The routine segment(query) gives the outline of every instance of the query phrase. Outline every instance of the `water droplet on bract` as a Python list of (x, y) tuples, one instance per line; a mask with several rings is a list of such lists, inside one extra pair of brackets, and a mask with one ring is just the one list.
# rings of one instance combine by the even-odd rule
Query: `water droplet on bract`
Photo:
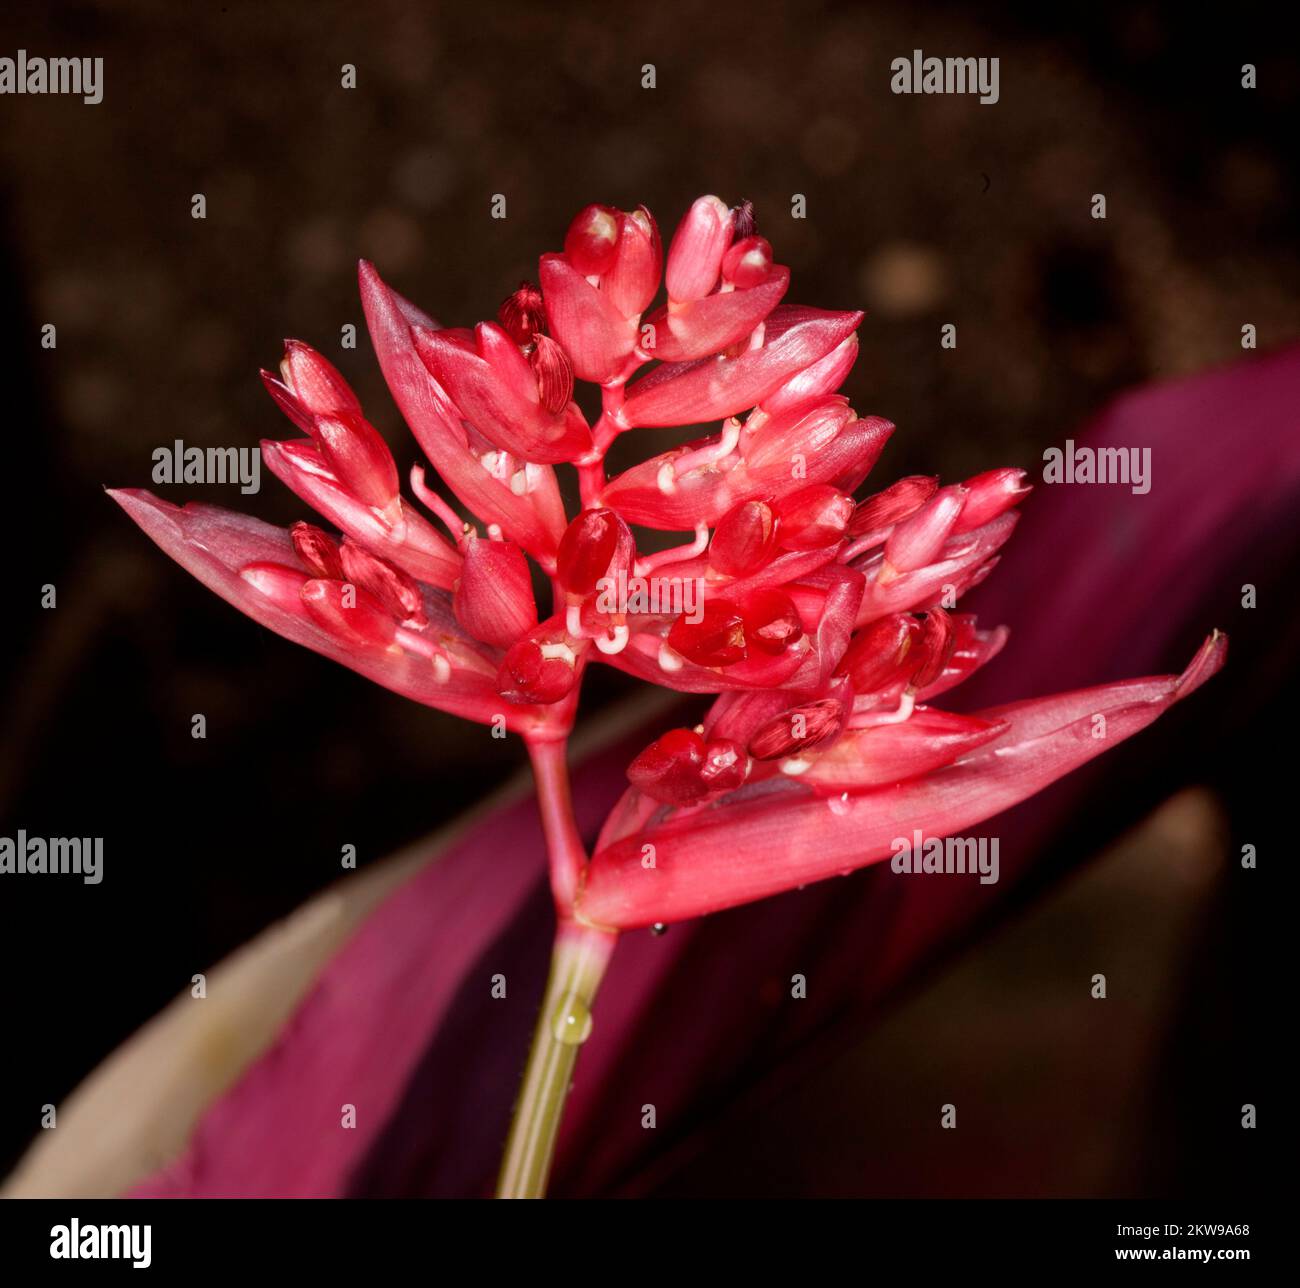
[(584, 1001), (576, 995), (571, 994), (563, 999), (556, 1008), (553, 1026), (553, 1035), (558, 1042), (567, 1045), (582, 1045), (590, 1035), (593, 1023), (591, 1011)]
[(833, 815), (841, 816), (849, 812), (849, 806), (848, 795), (846, 791), (841, 796), (829, 798), (826, 803), (829, 810)]
[(651, 927), (652, 934), (656, 936), (661, 936), (667, 933), (668, 927), (665, 923), (654, 923)]

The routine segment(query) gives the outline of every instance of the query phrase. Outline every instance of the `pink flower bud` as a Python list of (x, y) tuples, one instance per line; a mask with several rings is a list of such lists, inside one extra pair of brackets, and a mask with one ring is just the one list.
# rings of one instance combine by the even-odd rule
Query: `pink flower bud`
[(517, 290), (504, 300), (498, 310), (498, 321), (507, 334), (520, 346), (530, 345), (536, 336), (545, 332), (545, 311), (542, 293), (534, 284), (526, 280), (521, 282)]
[(821, 751), (800, 781), (832, 795), (847, 791), (855, 793), (870, 787), (891, 785), (929, 773), (982, 747), (1007, 729), (1009, 722), (988, 720), (930, 709), (915, 711), (906, 721), (849, 731), (831, 747)]
[(386, 509), (399, 498), (399, 481), (395, 462), (384, 438), (359, 412), (342, 410), (316, 417), (309, 430), (333, 474), (346, 489), (365, 504), (380, 510)]
[(970, 531), (998, 517), (1017, 504), (1032, 490), (1032, 485), (1025, 482), (1025, 471), (1015, 468), (1005, 467), (988, 471), (972, 478), (965, 483), (967, 493), (966, 502), (952, 530), (954, 534)]
[(628, 566), (635, 552), (632, 535), (626, 524), (615, 511), (607, 509), (584, 510), (566, 529), (557, 551), (556, 576), (562, 588), (570, 594), (584, 597), (595, 592), (599, 581), (610, 573), (611, 565)]
[(495, 647), (508, 648), (537, 626), (537, 613), (527, 561), (522, 551), (512, 542), (469, 537), (463, 548), (464, 561), (460, 577), (454, 591), (453, 608), (457, 621), (474, 637)]
[(917, 690), (917, 701), (928, 702), (962, 682), (1000, 652), (1010, 634), (1005, 626), (991, 631), (977, 630), (975, 618), (970, 614), (953, 615), (955, 634), (954, 649), (941, 675), (929, 684)]
[(872, 622), (855, 636), (835, 669), (836, 676), (847, 676), (855, 693), (870, 694), (888, 688), (907, 676), (909, 657), (914, 661), (912, 649), (920, 630), (918, 621), (907, 613), (893, 613)]
[(932, 497), (938, 486), (937, 478), (924, 476), (909, 476), (901, 479), (884, 490), (865, 499), (857, 506), (847, 531), (852, 537), (862, 536), (891, 526), (912, 514)]
[[(925, 564), (910, 572), (886, 576), (890, 570), (881, 551), (852, 563), (868, 577), (856, 618), (857, 624), (862, 625), (888, 613), (920, 609), (953, 591), (959, 596), (984, 577), (995, 561), (994, 557), (1013, 532), (1019, 515), (1011, 511), (967, 534), (949, 538), (939, 551), (935, 562)], [(909, 524), (921, 517), (921, 511), (905, 522)]]
[(855, 508), (852, 498), (825, 484), (814, 484), (784, 498), (777, 504), (780, 520), (779, 543), (784, 549), (797, 550), (819, 549), (837, 543), (843, 536)]
[[(521, 349), (500, 326), (492, 323), (480, 323), (474, 328), (473, 344), (487, 369), (487, 373), (467, 362), (452, 366), (460, 375), (460, 384), (466, 384), (465, 376), (470, 371), (481, 377), (485, 376), (505, 391), (509, 400), (517, 399), (525, 406), (539, 401), (536, 389), (536, 383), (527, 360)], [(474, 349), (467, 347), (461, 351), (470, 356)], [(454, 388), (451, 395), (459, 402)], [(446, 331), (433, 334), (446, 335)]]
[(480, 323), (471, 341), (452, 332), (414, 328), (413, 335), (417, 352), (431, 374), (450, 395), (462, 415), (489, 441), (525, 461), (547, 464), (576, 460), (592, 449), (591, 433), (577, 406), (570, 402), (554, 413), (542, 404), (537, 378), (518, 346), (499, 325)]
[(747, 653), (744, 617), (736, 605), (725, 599), (705, 601), (699, 621), (692, 622), (684, 615), (674, 621), (667, 638), (670, 648), (692, 662), (705, 667), (724, 667), (743, 660)]
[(280, 366), (283, 382), (308, 412), (318, 415), (336, 411), (361, 412), (361, 404), (341, 374), (330, 362), (310, 346), (299, 340), (289, 339), (285, 341), (286, 350)]
[(620, 232), (620, 212), (609, 206), (590, 204), (574, 218), (565, 236), (564, 252), (570, 264), (584, 277), (599, 276), (613, 265), (617, 250)]
[(669, 731), (640, 753), (628, 768), (627, 775), (631, 784), (651, 799), (678, 807), (691, 805), (742, 786), (748, 776), (752, 762), (744, 748), (731, 739), (721, 738), (705, 742), (698, 731), (680, 728)]
[(317, 624), (349, 646), (365, 650), (387, 650), (393, 643), (398, 624), (387, 610), (364, 589), (354, 584), (324, 579), (306, 581), (301, 588), (301, 600), (308, 613)]
[(836, 396), (828, 396), (813, 402), (801, 404), (773, 415), (757, 429), (746, 434), (742, 439), (741, 452), (752, 473), (772, 472), (774, 476), (788, 481), (793, 475), (797, 458), (802, 458), (805, 469), (816, 464), (819, 454), (825, 451), (855, 416), (846, 399)]
[(577, 378), (595, 383), (602, 383), (618, 377), (637, 342), (637, 318), (625, 316), (608, 293), (595, 287), (561, 255), (542, 255), (539, 270), (550, 333), (565, 348)]
[(799, 613), (791, 597), (783, 591), (775, 589), (760, 589), (747, 596), (743, 606), (744, 637), (750, 645), (764, 653), (774, 656), (782, 654), (800, 639), (804, 633)]
[(642, 751), (628, 767), (627, 776), (630, 783), (652, 799), (676, 806), (692, 804), (709, 794), (711, 789), (700, 776), (705, 766), (706, 749), (702, 737), (692, 729), (678, 728), (669, 731)]
[(559, 344), (545, 335), (538, 334), (529, 357), (529, 362), (536, 376), (539, 398), (543, 407), (554, 415), (564, 410), (572, 398), (574, 383), (573, 371), (569, 359)]
[(952, 655), (956, 641), (956, 635), (953, 620), (945, 610), (936, 606), (923, 616), (913, 655), (916, 662), (916, 669), (912, 677), (910, 687), (916, 690), (923, 689), (939, 678)]
[(340, 483), (353, 497), (378, 510), (390, 507), (398, 498), (398, 478), (396, 466), (385, 440), (354, 405), (329, 408), (323, 405), (335, 399), (333, 380), (323, 371), (327, 368), (340, 385), (343, 379), (324, 359), (299, 342), (290, 342), (292, 346), (286, 356), (286, 373), (302, 383), (309, 395), (318, 400), (316, 411), (307, 405), (293, 389), (264, 370), (261, 374), (266, 390), (295, 425), (314, 440), (325, 462)]
[(392, 617), (408, 627), (423, 629), (428, 623), (421, 591), (411, 577), (389, 562), (373, 554), (354, 541), (345, 538), (341, 550), (341, 561), (346, 580), (364, 588)]
[(297, 569), (266, 561), (258, 561), (243, 566), (239, 569), (242, 580), (281, 610), (296, 615), (302, 614), (305, 610), (301, 594), (303, 586), (311, 579)]
[(552, 623), (543, 624), (510, 647), (505, 656), (497, 678), (498, 692), (512, 702), (550, 704), (560, 701), (573, 690), (580, 672), (580, 653), (561, 628)]
[(763, 237), (751, 236), (732, 244), (722, 259), (721, 272), (723, 280), (741, 290), (756, 286), (766, 279), (773, 266), (773, 253), (771, 245)]
[(601, 291), (623, 318), (636, 318), (645, 310), (658, 290), (662, 261), (662, 250), (658, 228), (650, 212), (642, 205), (637, 211), (622, 213), (617, 252), (612, 266), (602, 275)]
[(705, 196), (696, 200), (676, 230), (668, 254), (666, 280), (670, 300), (683, 302), (700, 299), (710, 294), (717, 283), (724, 255), (731, 241), (734, 224), (734, 213), (716, 196)]
[(886, 543), (884, 554), (886, 564), (897, 573), (909, 572), (932, 562), (948, 538), (964, 504), (965, 491), (959, 484), (940, 489), (922, 508), (895, 526)]
[(859, 342), (856, 334), (851, 334), (830, 351), (798, 372), (762, 400), (763, 410), (774, 415), (812, 399), (835, 393), (840, 388), (855, 363), (859, 350)]
[(731, 416), (761, 404), (800, 372), (827, 355), (850, 336), (864, 316), (859, 312), (835, 312), (780, 305), (766, 318), (763, 345), (730, 358), (701, 360), (679, 364), (667, 363), (630, 385), (620, 421), (628, 427), (698, 424)]
[(358, 274), (368, 328), (386, 380), (404, 420), (409, 425), (426, 456), (463, 505), (488, 524), (497, 523), (506, 535), (545, 564), (550, 562), (565, 521), (553, 471), (538, 465), (528, 472), (523, 489), (514, 487), (515, 476), (502, 478), (482, 467), (482, 452), (471, 446), (458, 409), (415, 351), (412, 325), (435, 327), (433, 321), (384, 283), (370, 264), (362, 263)]
[(715, 570), (728, 576), (741, 577), (755, 573), (775, 554), (778, 519), (773, 506), (762, 500), (750, 500), (739, 503), (718, 521), (709, 548), (709, 564)]
[(841, 703), (834, 699), (825, 699), (793, 708), (775, 717), (762, 726), (750, 739), (748, 751), (757, 760), (764, 761), (787, 758), (824, 743), (838, 734), (842, 726), (843, 710)]
[[(728, 453), (720, 435), (682, 446), (636, 464), (609, 480), (601, 495), (602, 502), (617, 509), (628, 522), (668, 530), (686, 530), (699, 523), (715, 523), (738, 499), (728, 484), (740, 460), (734, 448)], [(699, 462), (695, 453), (704, 448), (710, 453), (710, 459)], [(745, 488), (742, 495), (758, 493), (759, 488)], [(687, 466), (679, 473), (679, 464)]]
[(332, 471), (322, 451), (313, 443), (297, 439), (278, 443), (264, 440), (260, 446), (266, 466), (299, 496), (340, 529), (420, 581), (448, 589), (458, 574), (461, 560), (458, 552), (426, 519), (399, 499), (382, 513), (355, 496)]
[(338, 543), (322, 529), (304, 521), (299, 521), (292, 526), (290, 534), (294, 549), (305, 566), (318, 578), (342, 580), (345, 576)]
[(704, 763), (700, 771), (700, 777), (711, 793), (730, 791), (742, 786), (748, 777), (751, 765), (750, 757), (740, 745), (729, 739), (723, 738), (709, 741), (704, 748)]
[(683, 362), (726, 351), (749, 336), (777, 306), (788, 288), (790, 276), (788, 267), (775, 266), (749, 288), (717, 293), (689, 303), (674, 302), (650, 315), (645, 325), (653, 328), (655, 339), (654, 356), (670, 363)]

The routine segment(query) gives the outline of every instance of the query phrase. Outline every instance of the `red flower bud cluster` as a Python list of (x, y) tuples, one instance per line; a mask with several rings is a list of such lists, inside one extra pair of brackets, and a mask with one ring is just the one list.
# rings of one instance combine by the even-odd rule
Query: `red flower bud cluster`
[[(176, 507), (137, 490), (113, 495), (165, 550), (248, 615), (416, 700), (547, 743), (568, 735), (586, 664), (602, 662), (673, 690), (717, 696), (700, 726), (669, 731), (632, 762), (629, 791), (584, 873), (565, 887), (569, 915), (616, 928), (708, 911), (882, 857), (883, 831), (911, 825), (950, 830), (1012, 803), (1102, 749), (1077, 737), (1079, 721), (1109, 710), (1112, 737), (1135, 731), (1222, 664), (1223, 642), (1215, 636), (1186, 674), (960, 717), (929, 704), (993, 657), (1006, 637), (952, 610), (993, 568), (1029, 487), (1020, 469), (996, 469), (954, 485), (915, 475), (855, 501), (895, 427), (884, 418), (858, 415), (839, 391), (856, 360), (861, 313), (786, 304), (791, 275), (757, 228), (751, 203), (695, 200), (664, 249), (651, 212), (589, 204), (572, 220), (559, 251), (540, 256), (537, 278), (505, 297), (494, 321), (444, 328), (361, 264), (361, 296), (374, 348), (395, 402), (446, 491), (435, 489), (417, 464), (406, 500), (392, 452), (335, 366), (302, 341), (288, 341), (278, 375), (262, 372), (268, 392), (302, 437), (262, 445), (270, 469), (341, 534), (300, 522), (290, 532), (207, 506)], [(620, 435), (707, 424), (715, 428), (606, 478), (604, 457)], [(639, 552), (632, 526), (688, 534), (679, 546)], [(556, 470), (576, 466), (582, 508), (566, 513)], [(598, 386), (601, 413), (591, 422), (575, 398), (575, 381)], [(638, 861), (645, 844), (659, 851), (650, 869)], [(544, 617), (534, 591), (550, 582)]]

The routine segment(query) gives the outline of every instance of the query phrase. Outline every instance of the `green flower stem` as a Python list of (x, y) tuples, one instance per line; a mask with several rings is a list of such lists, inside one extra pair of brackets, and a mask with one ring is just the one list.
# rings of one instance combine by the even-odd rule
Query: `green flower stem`
[(545, 1195), (563, 1109), (581, 1046), (591, 1031), (593, 1002), (617, 939), (617, 933), (563, 920), (558, 928), (547, 985), (499, 1176), (497, 1198), (539, 1198)]

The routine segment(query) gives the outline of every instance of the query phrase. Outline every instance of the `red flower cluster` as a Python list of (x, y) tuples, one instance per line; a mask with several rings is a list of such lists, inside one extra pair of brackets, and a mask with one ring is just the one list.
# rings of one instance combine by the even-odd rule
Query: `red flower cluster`
[[(565, 915), (615, 928), (694, 915), (858, 866), (887, 854), (889, 838), (918, 827), (941, 834), (988, 817), (1139, 728), (1220, 665), (1225, 645), (1215, 636), (1184, 677), (1142, 681), (962, 717), (929, 704), (994, 656), (1006, 637), (950, 610), (991, 571), (1028, 487), (1020, 470), (997, 469), (950, 487), (915, 476), (854, 502), (895, 427), (877, 416), (859, 417), (838, 392), (856, 357), (859, 314), (783, 304), (791, 276), (755, 229), (751, 209), (699, 198), (679, 224), (665, 259), (652, 215), (589, 205), (571, 223), (561, 252), (541, 256), (538, 287), (524, 282), (501, 306), (496, 320), (468, 329), (442, 327), (360, 265), (366, 319), (389, 389), (444, 485), (484, 527), (468, 524), (414, 467), (410, 491), (447, 534), (401, 493), (393, 455), (337, 369), (305, 343), (290, 341), (277, 376), (262, 373), (271, 396), (305, 437), (261, 446), (270, 469), (342, 534), (299, 523), (290, 532), (204, 505), (176, 507), (136, 490), (112, 494), (160, 546), (249, 616), (415, 700), (486, 723), (502, 720), (536, 747), (568, 736), (585, 665), (598, 660), (673, 690), (720, 695), (700, 726), (665, 734), (631, 764), (631, 789), (571, 891)], [(716, 422), (718, 431), (605, 479), (604, 456), (627, 431)], [(693, 534), (675, 549), (640, 555), (631, 525)], [(583, 508), (570, 522), (556, 477), (556, 466), (576, 466)], [(575, 380), (600, 386), (601, 414), (591, 424), (574, 398)], [(530, 559), (552, 583), (549, 616), (538, 613)], [(1083, 739), (1082, 722), (1105, 714), (1106, 738)]]

